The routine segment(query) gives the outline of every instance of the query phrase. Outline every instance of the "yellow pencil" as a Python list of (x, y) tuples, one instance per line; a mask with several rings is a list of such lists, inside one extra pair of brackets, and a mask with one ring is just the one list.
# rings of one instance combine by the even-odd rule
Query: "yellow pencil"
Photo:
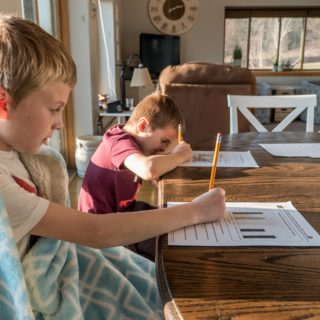
[(221, 133), (217, 133), (217, 135), (215, 147), (213, 160), (211, 173), (209, 185), (209, 190), (213, 188), (214, 186), (215, 174), (216, 176), (216, 171), (218, 160), (220, 148), (222, 136)]
[(179, 143), (183, 140), (182, 135), (182, 126), (180, 123), (178, 126), (178, 143)]

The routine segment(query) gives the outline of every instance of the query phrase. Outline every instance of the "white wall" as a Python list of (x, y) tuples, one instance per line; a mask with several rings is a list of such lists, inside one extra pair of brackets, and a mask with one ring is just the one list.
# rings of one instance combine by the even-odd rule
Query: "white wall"
[(0, 3), (0, 11), (1, 13), (14, 14), (20, 16), (22, 15), (21, 1), (19, 0), (1, 0)]

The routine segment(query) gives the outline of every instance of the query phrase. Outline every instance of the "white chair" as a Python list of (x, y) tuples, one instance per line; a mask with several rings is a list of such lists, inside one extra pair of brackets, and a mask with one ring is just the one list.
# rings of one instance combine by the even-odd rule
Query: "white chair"
[(238, 133), (238, 115), (237, 110), (242, 111), (241, 112), (258, 132), (269, 132), (259, 121), (248, 108), (294, 108), (271, 132), (278, 132), (282, 131), (306, 109), (307, 109), (306, 132), (313, 132), (314, 128), (314, 110), (317, 104), (317, 97), (314, 93), (310, 95), (300, 95), (256, 96), (234, 95), (227, 95), (228, 106), (230, 109), (230, 133)]

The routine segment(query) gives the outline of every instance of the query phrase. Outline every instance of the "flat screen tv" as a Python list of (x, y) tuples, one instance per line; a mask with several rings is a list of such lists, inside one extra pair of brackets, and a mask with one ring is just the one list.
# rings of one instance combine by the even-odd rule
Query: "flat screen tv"
[(153, 78), (157, 78), (162, 70), (169, 65), (176, 65), (180, 64), (180, 37), (178, 36), (164, 35), (154, 34), (140, 33), (140, 56), (141, 62), (143, 66), (148, 68), (150, 73)]

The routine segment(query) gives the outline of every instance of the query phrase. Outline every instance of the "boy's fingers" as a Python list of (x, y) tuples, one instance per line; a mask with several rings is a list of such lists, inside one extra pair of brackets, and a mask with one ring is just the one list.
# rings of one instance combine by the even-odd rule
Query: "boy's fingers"
[(222, 194), (223, 195), (227, 194), (226, 193), (226, 191), (225, 190), (221, 188), (217, 188)]
[(217, 192), (222, 194), (224, 197), (226, 193), (225, 190), (219, 187), (217, 187), (212, 189), (211, 188), (210, 192), (214, 192), (217, 193)]

